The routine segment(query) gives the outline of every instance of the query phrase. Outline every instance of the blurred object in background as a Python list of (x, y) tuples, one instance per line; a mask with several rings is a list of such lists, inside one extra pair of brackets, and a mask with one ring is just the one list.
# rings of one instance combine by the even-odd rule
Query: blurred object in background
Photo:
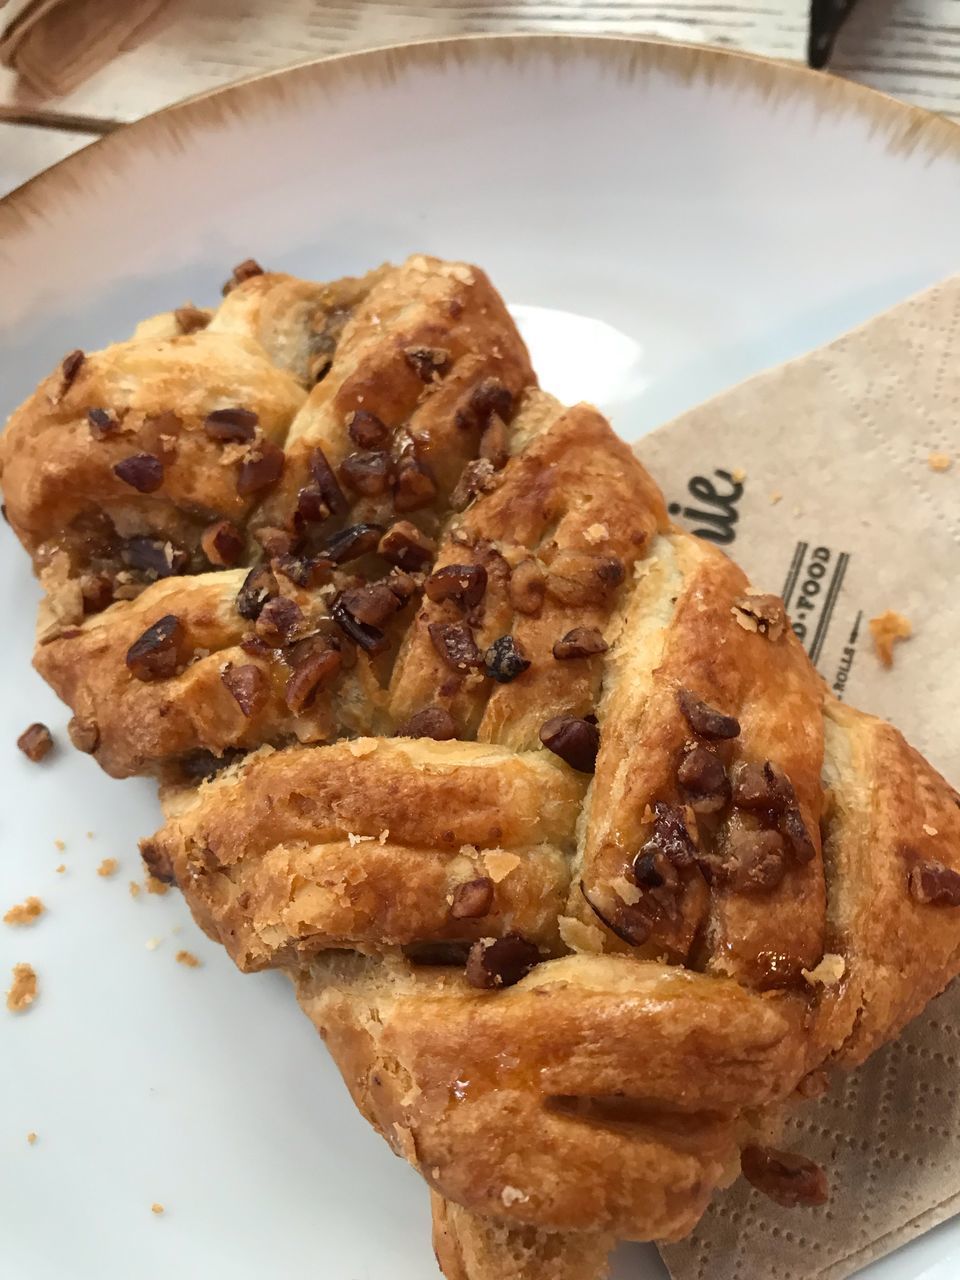
[(74, 89), (118, 54), (135, 46), (149, 21), (165, 6), (168, 0), (29, 0), (24, 4), (13, 6), (13, 15), (0, 35), (0, 63), (16, 72), (25, 87), (44, 98), (62, 96)]
[(810, 66), (817, 69), (824, 67), (829, 60), (837, 36), (846, 19), (856, 4), (856, 0), (811, 0), (810, 9), (810, 21), (807, 52), (807, 59)]

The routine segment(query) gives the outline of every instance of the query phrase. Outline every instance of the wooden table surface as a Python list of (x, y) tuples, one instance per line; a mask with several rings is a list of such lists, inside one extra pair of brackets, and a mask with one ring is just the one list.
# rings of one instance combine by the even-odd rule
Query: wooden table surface
[[(359, 0), (338, 4), (314, 0), (247, 0), (170, 0), (136, 46), (121, 54), (68, 96), (43, 102), (24, 90), (11, 71), (0, 69), (0, 195), (110, 128), (179, 99), (250, 74), (341, 51), (412, 39), (476, 32), (547, 31), (643, 35), (717, 45), (801, 62), (805, 56), (808, 0), (490, 0), (435, 0), (431, 3)], [(832, 73), (847, 76), (960, 121), (960, 0), (861, 0), (840, 36), (832, 61)]]

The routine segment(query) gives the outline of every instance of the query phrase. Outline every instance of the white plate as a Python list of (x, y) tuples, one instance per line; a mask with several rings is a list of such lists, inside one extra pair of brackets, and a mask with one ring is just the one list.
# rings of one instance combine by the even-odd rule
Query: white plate
[[(598, 399), (628, 439), (744, 375), (810, 347), (960, 266), (960, 130), (843, 81), (718, 52), (619, 41), (534, 38), (450, 42), (348, 57), (261, 79), (163, 112), (72, 158), (0, 204), (0, 411), (9, 410), (66, 351), (123, 338), (139, 318), (187, 299), (208, 303), (233, 263), (252, 254), (271, 266), (325, 279), (419, 250), (481, 262), (518, 311), (546, 386), (562, 396)], [(37, 966), (42, 996), (25, 1016), (0, 1015), (0, 1274), (13, 1280), (262, 1280), (293, 1273), (339, 1280), (422, 1280), (434, 1274), (424, 1189), (359, 1118), (309, 1023), (278, 975), (239, 978), (223, 953), (200, 937), (178, 896), (129, 898), (126, 882), (138, 875), (136, 840), (158, 821), (149, 783), (112, 783), (68, 747), (40, 768), (21, 758), (13, 741), (28, 721), (44, 719), (63, 742), (67, 714), (29, 669), (36, 592), (23, 553), (7, 535), (0, 541), (0, 598), (6, 606), (0, 688), (0, 910), (34, 892), (50, 911), (32, 930), (0, 929), (0, 976), (21, 959)], [(960, 1232), (951, 1224), (870, 1270), (876, 1278), (956, 1274)], [(631, 1247), (618, 1253), (617, 1276), (662, 1276), (653, 1248)], [(203, 956), (204, 968), (188, 971), (173, 960), (182, 945)], [(120, 858), (120, 874), (103, 880), (94, 871), (103, 856)]]

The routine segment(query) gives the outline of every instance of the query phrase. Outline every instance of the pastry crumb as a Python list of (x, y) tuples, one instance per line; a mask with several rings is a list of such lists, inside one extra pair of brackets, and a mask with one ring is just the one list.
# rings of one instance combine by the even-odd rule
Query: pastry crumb
[(109, 877), (115, 874), (118, 869), (119, 864), (116, 858), (109, 857), (102, 860), (97, 869), (98, 876), (105, 878)]
[(775, 505), (781, 501), (783, 497), (782, 493), (778, 491), (775, 491), (770, 494), (769, 500), (771, 505)]
[(893, 651), (895, 643), (910, 638), (913, 633), (912, 625), (907, 618), (893, 610), (888, 610), (869, 621), (869, 625), (876, 653), (882, 665), (886, 668), (893, 667)]
[(747, 477), (747, 474), (745, 470), (741, 468), (735, 468), (730, 472), (732, 480), (739, 484), (743, 483)]
[(943, 452), (931, 452), (928, 457), (927, 461), (929, 469), (935, 472), (944, 472), (950, 469), (952, 464), (952, 460), (949, 455)]
[(505, 1207), (509, 1207), (515, 1203), (522, 1203), (527, 1201), (529, 1197), (519, 1189), (513, 1186), (507, 1185), (501, 1191), (501, 1200)]
[(150, 874), (149, 873), (144, 882), (147, 892), (152, 895), (164, 896), (168, 891), (170, 887), (163, 881)]
[(10, 908), (3, 917), (4, 923), (13, 926), (23, 926), (32, 924), (44, 913), (45, 907), (41, 899), (35, 896), (29, 896), (25, 901)]
[(389, 829), (385, 829), (380, 832), (378, 838), (378, 842), (382, 847), (386, 842), (389, 837)]
[(165, 1212), (165, 1208), (163, 1204), (157, 1202), (151, 1203), (151, 1212), (155, 1215), (159, 1216)]
[(148, 939), (145, 945), (147, 950), (154, 951), (160, 946), (162, 940), (157, 937), (153, 937)]
[(131, 897), (135, 899), (140, 895), (141, 887), (137, 881), (129, 881), (129, 892)]
[(28, 1144), (32, 1145), (36, 1144), (38, 1135), (35, 1131), (31, 1131), (27, 1133), (26, 1137)]
[(504, 879), (521, 864), (521, 860), (517, 855), (498, 849), (491, 849), (483, 852), (482, 857), (489, 877), (496, 885)]
[(376, 837), (368, 835), (364, 835), (356, 834), (352, 832), (347, 833), (349, 843), (352, 848), (362, 843), (375, 841)]
[(37, 976), (31, 965), (24, 963), (16, 963), (13, 968), (13, 981), (6, 994), (6, 1003), (9, 1011), (18, 1013), (26, 1010), (35, 1001), (38, 990)]
[(935, 836), (939, 834), (938, 829), (926, 823), (922, 827), (923, 832), (930, 836)]
[(570, 916), (560, 916), (558, 920), (559, 931), (562, 942), (572, 951), (576, 952), (597, 954), (602, 953), (604, 942), (603, 935), (598, 928)]
[(176, 961), (184, 966), (192, 968), (201, 967), (201, 960), (193, 953), (188, 950), (182, 949), (176, 953)]
[(844, 958), (838, 954), (826, 953), (812, 970), (802, 969), (801, 973), (806, 982), (811, 985), (834, 986), (841, 980), (846, 970), (846, 964)]
[(87, 839), (93, 839), (94, 837), (94, 832), (92, 831), (88, 831), (85, 833)]
[(66, 865), (61, 863), (54, 869), (58, 874), (62, 874), (66, 872)]
[(66, 844), (63, 840), (58, 838), (54, 840), (54, 845), (57, 850), (61, 852), (65, 851)]
[(354, 740), (347, 742), (348, 749), (354, 757), (362, 757), (373, 753), (377, 748), (377, 740), (367, 738), (367, 739)]
[(609, 538), (609, 531), (607, 525), (603, 523), (595, 523), (584, 530), (584, 537), (586, 541), (592, 544), (597, 544)]

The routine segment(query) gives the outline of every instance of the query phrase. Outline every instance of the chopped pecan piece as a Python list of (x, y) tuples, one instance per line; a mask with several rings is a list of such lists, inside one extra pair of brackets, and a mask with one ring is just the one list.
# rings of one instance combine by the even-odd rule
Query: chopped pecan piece
[(604, 653), (609, 649), (599, 629), (592, 627), (578, 627), (569, 631), (553, 645), (553, 657), (558, 660), (565, 660), (585, 658)]
[(306, 642), (310, 646), (298, 660), (286, 685), (284, 696), (287, 707), (295, 713), (300, 713), (312, 704), (321, 685), (339, 672), (342, 666), (342, 654), (336, 647), (326, 647), (326, 642), (311, 644)]
[(378, 582), (355, 588), (350, 588), (343, 591), (340, 598), (344, 607), (357, 622), (368, 626), (380, 627), (402, 607), (401, 602), (386, 583)]
[(222, 408), (211, 412), (204, 420), (204, 430), (209, 438), (219, 443), (245, 443), (254, 439), (259, 421), (258, 413), (250, 410), (237, 406)]
[(494, 989), (514, 985), (527, 975), (542, 960), (539, 951), (535, 944), (516, 932), (506, 934), (498, 939), (480, 939), (471, 947), (466, 966), (466, 979), (472, 986), (483, 989)]
[(84, 352), (79, 349), (74, 349), (61, 361), (61, 383), (58, 396), (62, 398), (67, 392), (75, 381), (86, 358)]
[(740, 735), (740, 725), (738, 719), (725, 714), (709, 705), (687, 689), (680, 688), (677, 695), (681, 711), (690, 727), (698, 736), (711, 740), (723, 740), (735, 738)]
[(268, 682), (264, 673), (258, 666), (251, 664), (236, 666), (229, 664), (221, 671), (221, 680), (237, 703), (244, 717), (249, 718), (259, 713), (266, 703), (268, 695)]
[(293, 547), (293, 540), (290, 534), (283, 529), (271, 526), (265, 526), (254, 531), (254, 537), (261, 546), (268, 557), (272, 558), (285, 556), (291, 554)]
[(607, 910), (603, 910), (581, 880), (580, 885), (581, 894), (599, 920), (622, 941), (632, 946), (641, 946), (648, 940), (651, 930), (650, 923), (641, 909), (636, 906), (629, 906), (620, 902), (615, 906)]
[(463, 673), (482, 667), (483, 659), (477, 646), (470, 626), (465, 623), (441, 623), (430, 623), (428, 630), (435, 652), (454, 670)]
[(487, 427), (493, 415), (504, 421), (508, 421), (512, 414), (513, 406), (513, 396), (509, 389), (498, 379), (490, 377), (481, 381), (471, 392), (465, 405), (456, 411), (455, 420), (457, 427), (464, 429), (477, 428), (482, 431)]
[(330, 605), (330, 615), (345, 634), (366, 652), (374, 654), (382, 652), (389, 646), (389, 642), (384, 634), (377, 628), (360, 622), (354, 618), (345, 605), (342, 596), (338, 595)]
[(799, 809), (795, 807), (790, 807), (784, 811), (779, 820), (779, 830), (784, 837), (790, 849), (797, 861), (805, 863), (813, 859), (816, 854), (816, 849)]
[(303, 613), (296, 601), (289, 597), (280, 595), (266, 601), (259, 613), (255, 625), (256, 634), (272, 647), (286, 647), (302, 636), (305, 624)]
[(741, 1151), (741, 1169), (748, 1181), (776, 1203), (788, 1208), (800, 1206), (815, 1206), (825, 1204), (829, 1197), (829, 1189), (825, 1173), (821, 1167), (805, 1157), (765, 1147), (750, 1145)]
[(751, 762), (742, 762), (736, 766), (733, 777), (733, 801), (741, 809), (780, 812), (795, 804), (796, 798), (792, 785), (783, 773), (770, 760), (761, 765)]
[(222, 288), (222, 294), (226, 295), (243, 282), (256, 276), (264, 274), (264, 270), (257, 261), (251, 258), (245, 260), (234, 267), (231, 276)]
[(72, 716), (68, 723), (67, 730), (72, 744), (77, 750), (87, 754), (92, 754), (99, 744), (99, 726), (94, 721), (85, 721), (76, 716)]
[(87, 418), (91, 436), (96, 440), (104, 440), (118, 433), (121, 424), (119, 417), (112, 411), (104, 408), (95, 407), (87, 410)]
[(577, 771), (587, 773), (594, 773), (600, 742), (600, 736), (598, 726), (587, 719), (568, 715), (560, 715), (549, 719), (540, 726), (539, 735), (541, 743)]
[(538, 614), (542, 607), (546, 591), (546, 579), (542, 569), (535, 559), (529, 557), (520, 561), (512, 570), (509, 582), (508, 592), (513, 609), (526, 615)]
[(730, 797), (730, 785), (722, 762), (711, 749), (701, 745), (694, 745), (684, 756), (677, 770), (677, 780), (687, 795), (695, 812), (700, 813), (716, 812), (724, 806)]
[(475, 919), (489, 914), (494, 901), (494, 882), (488, 877), (481, 877), (459, 884), (454, 890), (450, 913), (453, 919)]
[(204, 553), (211, 564), (220, 567), (232, 567), (238, 563), (244, 552), (244, 537), (240, 530), (230, 521), (222, 520), (208, 527), (201, 536), (201, 545)]
[(128, 538), (121, 548), (121, 558), (126, 565), (147, 576), (161, 579), (185, 573), (189, 566), (189, 555), (183, 550), (176, 547), (170, 542), (139, 535)]
[(277, 595), (279, 589), (275, 576), (268, 568), (261, 566), (250, 570), (241, 587), (236, 600), (236, 608), (241, 617), (254, 622), (257, 619), (266, 603)]
[(271, 559), (271, 567), (276, 575), (282, 575), (297, 586), (315, 588), (331, 582), (334, 566), (332, 561), (324, 557), (313, 557), (305, 555), (282, 554)]
[(436, 348), (424, 346), (411, 346), (404, 349), (404, 357), (409, 365), (424, 383), (429, 383), (437, 380), (448, 370), (450, 363), (450, 352), (443, 348)]
[(398, 521), (392, 525), (381, 538), (377, 550), (389, 562), (404, 570), (416, 572), (425, 568), (431, 563), (436, 553), (436, 543), (409, 521)]
[(145, 630), (142, 634), (129, 648), (126, 655), (126, 664), (132, 675), (143, 683), (172, 677), (180, 664), (180, 647), (185, 637), (184, 630), (179, 618), (174, 615), (165, 615)]
[(348, 416), (348, 431), (351, 438), (358, 448), (365, 450), (380, 450), (389, 442), (391, 435), (389, 428), (375, 414), (363, 409), (358, 409)]
[(510, 683), (530, 667), (531, 661), (525, 656), (521, 647), (512, 635), (504, 635), (495, 640), (484, 655), (486, 674), (499, 683)]
[(737, 623), (746, 630), (758, 633), (774, 642), (780, 639), (786, 628), (787, 620), (783, 602), (779, 597), (768, 594), (745, 594), (735, 599), (731, 610)]
[(398, 512), (408, 512), (420, 509), (430, 504), (436, 496), (437, 491), (435, 482), (426, 465), (410, 454), (406, 454), (397, 461), (394, 485), (394, 502)]
[(487, 588), (487, 571), (482, 565), (464, 564), (448, 564), (437, 570), (426, 579), (424, 591), (428, 599), (436, 603), (452, 600), (465, 609), (473, 608), (482, 600)]
[(603, 604), (609, 596), (624, 581), (625, 573), (622, 561), (615, 557), (598, 555), (586, 552), (566, 549), (558, 551), (549, 566), (546, 583), (546, 590), (554, 599), (567, 606), (575, 607), (589, 605)]
[(283, 450), (271, 441), (265, 439), (257, 448), (255, 455), (243, 460), (238, 467), (236, 485), (238, 496), (245, 497), (259, 493), (275, 484), (279, 479), (284, 469), (285, 457)]
[(367, 497), (381, 496), (389, 490), (393, 472), (393, 461), (388, 452), (378, 451), (366, 453), (353, 453), (347, 456), (339, 466), (339, 475), (342, 481), (356, 492)]
[(478, 456), (489, 461), (495, 470), (500, 470), (505, 466), (509, 456), (507, 430), (502, 420), (496, 416), (492, 416), (482, 435)]
[(377, 549), (383, 531), (382, 526), (376, 524), (360, 523), (349, 527), (331, 536), (323, 546), (323, 555), (337, 565), (356, 559)]
[(323, 450), (317, 446), (311, 452), (309, 460), (309, 468), (319, 495), (328, 512), (337, 515), (345, 513), (349, 505)]
[(191, 304), (187, 304), (174, 310), (174, 317), (182, 335), (187, 335), (206, 328), (212, 318), (210, 313)]
[(450, 713), (443, 708), (434, 706), (425, 708), (413, 714), (408, 721), (397, 729), (397, 736), (413, 738), (429, 738), (439, 741), (454, 740), (457, 736), (457, 727)]
[(917, 863), (911, 867), (908, 876), (908, 888), (911, 898), (922, 904), (955, 907), (960, 906), (960, 873), (934, 859)]
[(450, 504), (453, 510), (462, 511), (480, 494), (493, 492), (501, 482), (496, 469), (489, 459), (480, 458), (466, 463), (450, 497)]
[(83, 599), (84, 614), (96, 613), (108, 607), (114, 600), (114, 579), (108, 574), (104, 573), (94, 574), (86, 573), (80, 577), (80, 586)]
[(656, 859), (661, 854), (675, 867), (682, 868), (692, 866), (696, 858), (697, 848), (688, 828), (683, 808), (658, 800), (653, 807), (653, 829), (634, 860), (633, 874), (638, 884), (642, 883), (641, 877), (646, 874), (647, 858), (651, 859), (650, 866), (660, 867)]
[(164, 475), (164, 467), (159, 457), (149, 453), (141, 453), (128, 456), (113, 466), (113, 470), (119, 479), (142, 493), (152, 493), (159, 489), (163, 483)]
[(47, 726), (39, 722), (34, 722), (17, 738), (17, 745), (20, 751), (32, 762), (40, 762), (47, 756), (54, 746), (53, 738)]
[(422, 590), (423, 583), (421, 577), (405, 572), (397, 568), (392, 568), (385, 581), (386, 585), (401, 603), (405, 604), (415, 595)]
[(781, 883), (786, 872), (786, 861), (783, 837), (778, 832), (771, 830), (761, 830), (755, 831), (739, 829), (730, 833), (727, 852), (728, 858), (723, 865), (723, 879), (735, 893), (758, 894), (770, 891)]
[(312, 482), (298, 489), (297, 502), (294, 518), (294, 525), (299, 531), (305, 523), (321, 523), (330, 517), (331, 511), (318, 485)]

